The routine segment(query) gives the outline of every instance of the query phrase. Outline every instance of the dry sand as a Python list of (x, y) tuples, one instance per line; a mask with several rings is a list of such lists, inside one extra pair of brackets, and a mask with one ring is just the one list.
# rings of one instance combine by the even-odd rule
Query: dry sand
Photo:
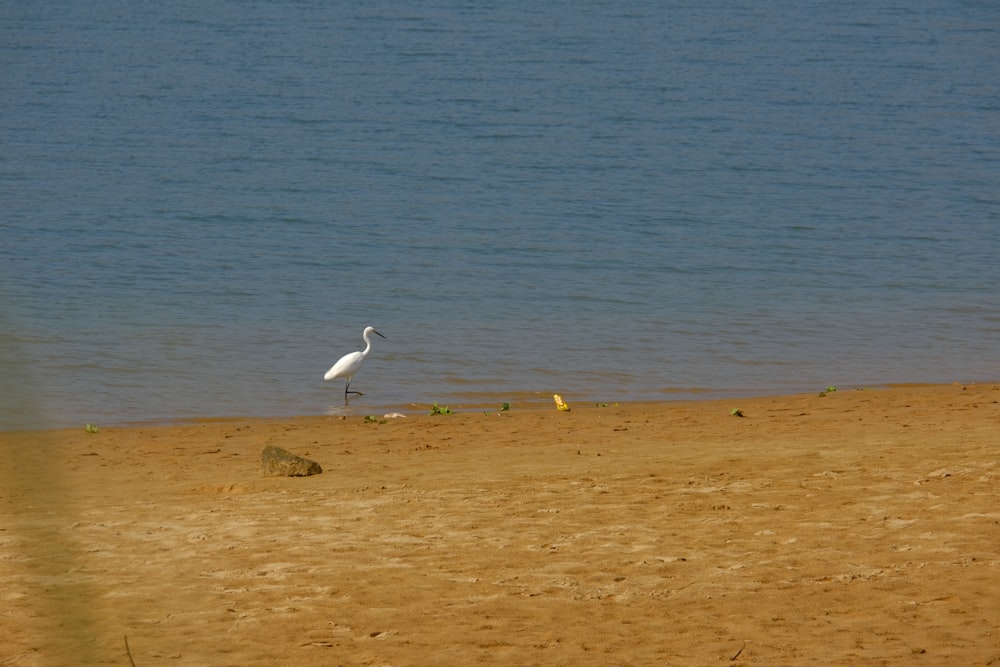
[[(779, 397), (598, 407), (572, 404), (572, 413), (514, 407), (508, 412), (474, 410), (366, 423), (362, 417), (208, 421), (191, 425), (0, 434), (0, 665), (134, 664), (139, 665), (768, 665), (841, 664), (1000, 665), (1000, 386), (984, 385), (894, 388)], [(259, 452), (270, 443), (319, 461), (325, 473), (307, 478), (261, 477)]]

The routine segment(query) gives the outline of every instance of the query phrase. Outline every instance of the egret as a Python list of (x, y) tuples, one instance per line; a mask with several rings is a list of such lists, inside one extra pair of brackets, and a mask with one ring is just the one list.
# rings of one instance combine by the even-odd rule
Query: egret
[(360, 369), (364, 361), (368, 356), (371, 350), (372, 344), (369, 336), (373, 333), (383, 338), (386, 338), (371, 326), (367, 326), (363, 332), (363, 339), (366, 344), (365, 350), (352, 352), (343, 356), (324, 374), (324, 381), (340, 378), (346, 378), (346, 382), (344, 396), (346, 405), (348, 393), (363, 395), (360, 391), (349, 391), (349, 386), (353, 377)]

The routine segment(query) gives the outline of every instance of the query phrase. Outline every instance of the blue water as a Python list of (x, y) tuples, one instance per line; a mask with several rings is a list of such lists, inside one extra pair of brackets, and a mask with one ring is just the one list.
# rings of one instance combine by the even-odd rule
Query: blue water
[(0, 2), (0, 429), (174, 420), (200, 416), (323, 414), (343, 411), (342, 384), (321, 381), (339, 355), (362, 347), (360, 332), (369, 323), (385, 334), (351, 387), (366, 392), (348, 410), (362, 415), (389, 407), (547, 400), (557, 390), (572, 403), (790, 391), (899, 382), (989, 381), (1000, 378), (1000, 9), (995, 2), (620, 2), (309, 2)]

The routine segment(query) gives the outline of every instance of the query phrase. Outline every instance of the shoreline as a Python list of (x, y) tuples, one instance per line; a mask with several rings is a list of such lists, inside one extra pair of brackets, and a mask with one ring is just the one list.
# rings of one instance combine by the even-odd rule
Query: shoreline
[[(249, 421), (278, 422), (288, 420), (334, 418), (361, 418), (397, 412), (409, 417), (428, 414), (434, 402), (422, 403), (397, 403), (347, 406), (342, 413), (336, 405), (323, 414), (251, 415), (202, 415), (101, 422), (97, 420), (72, 426), (0, 429), (0, 434), (39, 433), (54, 431), (71, 431), (92, 423), (101, 428), (123, 429), (173, 427), (203, 423)], [(665, 394), (677, 397), (648, 400), (595, 401), (579, 400), (569, 395), (564, 396), (571, 406), (584, 409), (596, 406), (630, 406), (648, 408), (688, 403), (790, 398), (825, 393), (824, 388), (819, 388), (814, 392), (787, 392), (724, 390), (700, 388), (662, 390)], [(456, 395), (454, 401), (437, 401), (440, 406), (450, 408), (455, 414), (484, 411), (497, 412), (504, 403), (509, 404), (514, 411), (545, 411), (553, 407), (551, 393), (539, 392), (522, 392), (517, 394), (497, 394), (470, 400), (468, 395)], [(974, 387), (1000, 384), (1000, 379), (962, 383), (895, 382), (883, 384), (834, 388), (840, 392), (873, 391), (943, 387)]]
[[(181, 425), (0, 433), (6, 461), (0, 469), (0, 590), (4, 591), (0, 661), (12, 665), (128, 663), (123, 636), (137, 664), (246, 665), (407, 664), (801, 664), (821, 658), (827, 664), (891, 664), (918, 658), (940, 664), (989, 664), (1000, 659), (1000, 560), (995, 537), (1000, 526), (1000, 384), (916, 386), (732, 399), (677, 401), (490, 412), (475, 410), (366, 422), (362, 416), (212, 419)], [(323, 474), (298, 478), (261, 476), (260, 455), (265, 446), (278, 446), (321, 463)]]

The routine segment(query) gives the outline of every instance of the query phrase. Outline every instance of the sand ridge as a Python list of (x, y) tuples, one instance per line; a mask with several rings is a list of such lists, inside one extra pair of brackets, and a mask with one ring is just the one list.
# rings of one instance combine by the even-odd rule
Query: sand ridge
[[(733, 400), (592, 406), (571, 404), (574, 410), (461, 411), (368, 423), (361, 417), (229, 420), (170, 426), (0, 434), (3, 457), (0, 538), (0, 665), (128, 664), (124, 636), (136, 665), (467, 665), (900, 664), (1000, 664), (1000, 450), (1000, 386), (982, 384), (912, 387)], [(307, 478), (260, 477), (259, 453), (272, 444), (320, 462), (325, 473)]]

